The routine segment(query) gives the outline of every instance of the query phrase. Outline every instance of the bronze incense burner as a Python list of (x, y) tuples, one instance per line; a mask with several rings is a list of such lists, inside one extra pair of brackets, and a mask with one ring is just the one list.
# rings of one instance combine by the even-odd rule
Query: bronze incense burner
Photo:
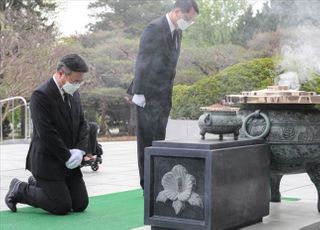
[[(281, 179), (283, 175), (301, 173), (307, 173), (316, 187), (318, 194), (318, 210), (320, 213), (320, 110), (316, 107), (320, 102), (320, 96), (312, 92), (308, 92), (295, 90), (290, 90), (285, 86), (272, 86), (263, 90), (243, 92), (239, 95), (230, 95), (226, 96), (225, 105), (241, 107), (238, 112), (229, 122), (234, 124), (233, 129), (227, 129), (229, 133), (234, 133), (235, 139), (237, 139), (237, 133), (238, 123), (234, 121), (240, 117), (242, 121), (242, 126), (239, 132), (241, 137), (248, 138), (263, 138), (270, 147), (271, 153), (270, 159), (271, 179), (271, 201), (276, 202), (280, 202), (281, 196), (279, 189)], [(205, 113), (200, 117), (199, 122), (202, 138), (204, 138), (204, 133), (209, 132), (221, 135), (227, 132), (222, 132), (228, 128), (225, 124), (230, 116), (225, 116), (219, 119), (224, 122), (212, 122), (216, 117), (214, 110), (218, 109), (215, 105), (204, 108)], [(219, 132), (212, 132), (216, 124), (220, 124)], [(220, 127), (221, 125), (226, 127), (225, 129)]]
[(240, 132), (240, 136), (251, 138), (264, 138), (270, 147), (271, 153), (271, 201), (276, 202), (280, 202), (281, 196), (279, 190), (280, 181), (283, 175), (290, 174), (302, 173), (306, 172), (316, 187), (318, 194), (318, 210), (320, 213), (320, 112), (316, 105), (320, 103), (320, 96), (312, 92), (308, 92), (295, 90), (289, 90), (284, 86), (273, 86), (264, 90), (244, 92), (240, 95), (228, 95), (226, 98), (226, 104), (240, 104), (239, 116), (243, 118), (243, 124)]

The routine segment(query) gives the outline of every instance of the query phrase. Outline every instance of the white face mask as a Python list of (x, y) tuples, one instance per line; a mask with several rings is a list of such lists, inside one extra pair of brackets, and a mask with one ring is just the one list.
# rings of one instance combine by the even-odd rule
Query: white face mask
[(71, 95), (72, 97), (74, 93), (75, 92), (80, 88), (81, 84), (79, 83), (75, 83), (71, 84), (70, 82), (66, 82), (62, 87), (62, 88), (64, 91), (65, 92)]
[(180, 18), (177, 22), (177, 26), (178, 24), (179, 29), (184, 30), (185, 30), (195, 22), (191, 21), (187, 21), (181, 18), (181, 20)]

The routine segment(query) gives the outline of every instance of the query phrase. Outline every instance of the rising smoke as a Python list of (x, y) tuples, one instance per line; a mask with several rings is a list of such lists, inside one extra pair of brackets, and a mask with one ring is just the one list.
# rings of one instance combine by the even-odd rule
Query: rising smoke
[(280, 45), (281, 54), (284, 58), (280, 64), (280, 68), (290, 73), (282, 75), (287, 79), (292, 75), (294, 80), (298, 76), (300, 84), (310, 80), (312, 71), (320, 74), (320, 18), (319, 14), (320, 4), (320, 0), (291, 0), (287, 2), (293, 5), (290, 6), (291, 10), (285, 9), (278, 7), (277, 9), (280, 16), (280, 26), (288, 28), (281, 38)]

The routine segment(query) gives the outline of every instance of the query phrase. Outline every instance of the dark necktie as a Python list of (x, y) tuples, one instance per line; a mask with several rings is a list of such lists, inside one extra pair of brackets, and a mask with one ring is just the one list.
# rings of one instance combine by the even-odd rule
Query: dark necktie
[(173, 33), (173, 40), (176, 50), (178, 50), (179, 42), (179, 33), (177, 29), (175, 29)]
[(68, 94), (66, 93), (64, 93), (64, 103), (67, 107), (68, 109), (72, 108), (70, 106), (70, 99)]

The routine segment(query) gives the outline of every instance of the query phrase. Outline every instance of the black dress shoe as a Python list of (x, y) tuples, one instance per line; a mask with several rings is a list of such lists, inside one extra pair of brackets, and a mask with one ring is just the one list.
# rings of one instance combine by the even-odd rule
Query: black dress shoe
[(36, 180), (33, 176), (30, 176), (28, 179), (28, 184), (34, 186), (36, 186), (37, 181)]
[(5, 198), (5, 202), (8, 207), (12, 212), (16, 212), (17, 211), (16, 206), (17, 202), (18, 204), (17, 197), (19, 189), (19, 185), (23, 182), (15, 178), (13, 178), (10, 184), (8, 193), (7, 193)]

